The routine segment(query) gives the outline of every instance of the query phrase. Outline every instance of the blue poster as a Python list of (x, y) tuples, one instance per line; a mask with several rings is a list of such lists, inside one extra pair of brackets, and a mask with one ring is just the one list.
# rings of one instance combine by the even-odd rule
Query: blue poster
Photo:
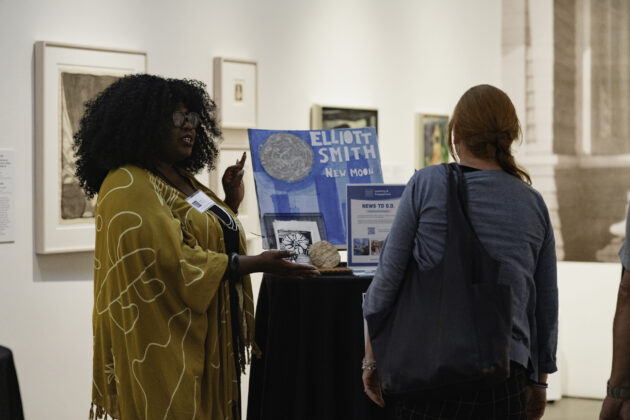
[(249, 129), (249, 137), (255, 183), (257, 192), (261, 231), (266, 249), (272, 242), (268, 239), (274, 237), (269, 219), (278, 216), (286, 219), (288, 215), (295, 215), (295, 220), (316, 220), (322, 227), (324, 239), (337, 246), (346, 247), (346, 184), (383, 183), (376, 131), (373, 127), (350, 129), (287, 131)]
[(390, 231), (403, 193), (406, 185), (402, 184), (379, 184), (377, 185), (347, 185), (347, 207), (348, 243), (347, 264), (349, 268), (369, 268), (376, 269), (385, 240)]

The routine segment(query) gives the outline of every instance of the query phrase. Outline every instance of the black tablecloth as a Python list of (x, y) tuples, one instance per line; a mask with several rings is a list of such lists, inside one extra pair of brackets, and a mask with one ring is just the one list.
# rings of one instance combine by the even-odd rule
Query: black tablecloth
[(12, 352), (7, 348), (0, 346), (0, 420), (24, 420), (18, 382), (13, 359)]
[(251, 367), (247, 416), (247, 420), (365, 420), (386, 418), (386, 412), (375, 405), (365, 396), (361, 379), (361, 361), (364, 354), (364, 343), (362, 311), (362, 293), (368, 289), (371, 278), (348, 276), (323, 276), (313, 279), (297, 280), (264, 275), (256, 309), (256, 340), (263, 353), (262, 359), (254, 359)]

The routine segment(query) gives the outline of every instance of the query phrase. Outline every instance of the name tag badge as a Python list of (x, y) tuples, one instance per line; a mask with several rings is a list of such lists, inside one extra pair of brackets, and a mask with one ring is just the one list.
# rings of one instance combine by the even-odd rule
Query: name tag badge
[(193, 194), (186, 198), (186, 201), (194, 208), (201, 213), (203, 213), (213, 206), (217, 204), (206, 194), (203, 191), (199, 190)]

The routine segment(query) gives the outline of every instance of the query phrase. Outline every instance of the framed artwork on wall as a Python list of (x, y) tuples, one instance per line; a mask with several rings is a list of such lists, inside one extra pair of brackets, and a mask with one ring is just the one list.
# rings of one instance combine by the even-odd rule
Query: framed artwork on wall
[(255, 128), (257, 124), (257, 104), (258, 100), (257, 89), (257, 63), (253, 61), (214, 57), (214, 77), (213, 81), (214, 99), (218, 107), (221, 126), (225, 128)]
[(35, 166), (36, 252), (42, 254), (90, 251), (94, 249), (94, 206), (96, 198), (88, 201), (75, 176), (75, 162), (73, 146), (73, 139), (84, 111), (84, 105), (112, 83), (124, 75), (146, 72), (146, 53), (142, 52), (71, 45), (40, 41), (35, 43), (35, 92), (36, 162)]
[(415, 169), (419, 169), (427, 166), (449, 162), (448, 137), (447, 133), (448, 119), (448, 115), (425, 114), (419, 113), (416, 116), (416, 124), (415, 159)]
[(357, 108), (317, 105), (313, 105), (311, 109), (311, 130), (317, 130), (321, 129), (325, 130), (330, 129), (353, 128), (374, 127), (378, 135), (378, 110), (371, 108)]

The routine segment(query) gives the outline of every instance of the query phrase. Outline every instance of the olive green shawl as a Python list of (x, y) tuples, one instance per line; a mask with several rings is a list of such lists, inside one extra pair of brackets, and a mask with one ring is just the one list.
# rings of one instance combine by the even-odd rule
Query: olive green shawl
[[(98, 196), (95, 219), (96, 227), (93, 328), (94, 336), (93, 380), (91, 418), (111, 417), (125, 420), (138, 419), (232, 419), (232, 405), (240, 403), (237, 376), (232, 347), (228, 282), (224, 277), (228, 261), (220, 221), (212, 212), (199, 213), (188, 204), (183, 195), (146, 170), (133, 166), (126, 166), (110, 172), (104, 181)], [(237, 286), (240, 306), (239, 317), (244, 348), (238, 349), (241, 366), (245, 366), (247, 349), (253, 344), (253, 305), (251, 283), (248, 275)], [(230, 211), (220, 199), (188, 175), (195, 188), (202, 189), (217, 203)], [(246, 253), (243, 229), (239, 222), (241, 255)]]

